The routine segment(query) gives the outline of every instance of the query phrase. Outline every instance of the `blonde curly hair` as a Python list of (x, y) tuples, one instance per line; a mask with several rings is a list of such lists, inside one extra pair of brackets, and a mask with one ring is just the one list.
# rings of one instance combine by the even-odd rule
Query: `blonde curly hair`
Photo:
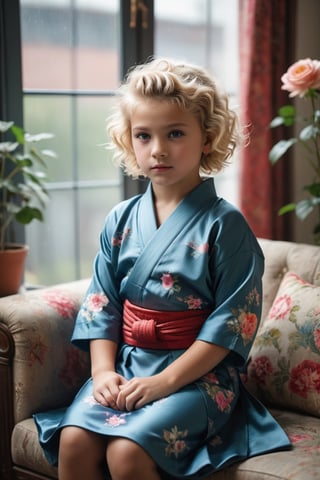
[(224, 94), (219, 92), (214, 81), (205, 70), (200, 67), (167, 59), (154, 59), (148, 63), (137, 66), (130, 70), (119, 90), (119, 95), (115, 113), (110, 117), (107, 127), (112, 143), (107, 146), (114, 150), (114, 161), (129, 175), (136, 177), (143, 175), (137, 163), (132, 145), (130, 120), (133, 109), (145, 98), (164, 100), (175, 104), (196, 116), (209, 143), (208, 153), (202, 155), (200, 166), (200, 173), (207, 174), (217, 173), (228, 164), (233, 153), (241, 138), (237, 114), (229, 106), (228, 97)]

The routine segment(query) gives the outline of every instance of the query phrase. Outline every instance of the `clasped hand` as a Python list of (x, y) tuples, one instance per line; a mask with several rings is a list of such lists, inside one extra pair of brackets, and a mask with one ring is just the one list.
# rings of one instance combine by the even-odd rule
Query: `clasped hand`
[(109, 372), (105, 373), (100, 373), (93, 378), (93, 391), (95, 400), (104, 406), (118, 410), (129, 411), (140, 408), (144, 405), (152, 401), (159, 399), (168, 394), (159, 380), (158, 376), (146, 377), (137, 377), (127, 380), (122, 376), (114, 372)]

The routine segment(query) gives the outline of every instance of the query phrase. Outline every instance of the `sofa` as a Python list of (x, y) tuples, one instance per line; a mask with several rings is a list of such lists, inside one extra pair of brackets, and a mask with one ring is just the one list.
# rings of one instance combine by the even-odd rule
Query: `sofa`
[[(210, 476), (207, 480), (273, 480), (277, 479), (296, 480), (320, 480), (320, 247), (305, 244), (259, 239), (266, 261), (263, 282), (264, 288), (262, 322), (252, 348), (247, 369), (242, 375), (244, 385), (265, 404), (287, 433), (292, 443), (292, 449), (259, 456), (240, 462)], [(82, 280), (0, 298), (0, 426), (1, 480), (57, 479), (57, 469), (48, 464), (39, 445), (35, 424), (32, 418), (33, 413), (63, 406), (68, 404), (89, 373), (90, 368), (88, 355), (72, 346), (69, 342), (75, 317), (90, 280)]]

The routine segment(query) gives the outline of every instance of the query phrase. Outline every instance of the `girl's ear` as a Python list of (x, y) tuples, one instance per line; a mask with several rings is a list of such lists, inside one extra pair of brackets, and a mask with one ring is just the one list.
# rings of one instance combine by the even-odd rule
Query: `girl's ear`
[(209, 138), (207, 138), (204, 144), (202, 149), (202, 153), (205, 155), (208, 155), (210, 153), (211, 149), (211, 142)]

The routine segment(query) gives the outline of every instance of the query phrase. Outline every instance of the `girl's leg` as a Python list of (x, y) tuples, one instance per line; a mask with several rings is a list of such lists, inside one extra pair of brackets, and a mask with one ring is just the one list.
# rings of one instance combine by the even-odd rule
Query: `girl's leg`
[(59, 449), (58, 472), (59, 480), (106, 480), (106, 470), (105, 455), (107, 440), (97, 434), (77, 427), (65, 427), (61, 432)]
[(162, 480), (157, 470), (157, 466), (144, 449), (134, 442), (128, 439), (120, 437), (116, 437), (114, 438), (109, 438), (107, 449), (107, 462), (112, 480)]

